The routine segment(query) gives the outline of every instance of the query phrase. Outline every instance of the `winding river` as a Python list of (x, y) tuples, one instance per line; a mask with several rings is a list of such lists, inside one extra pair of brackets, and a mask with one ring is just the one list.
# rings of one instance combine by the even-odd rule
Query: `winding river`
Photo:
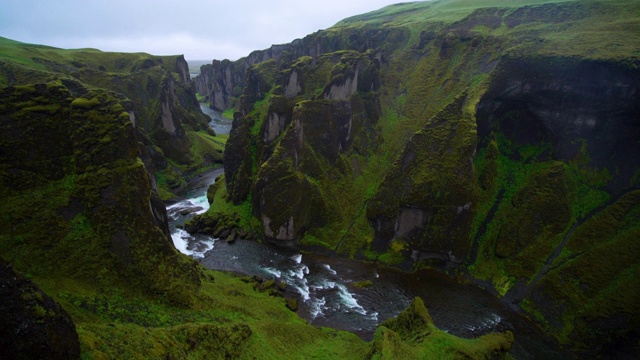
[[(180, 200), (167, 206), (173, 242), (179, 251), (195, 258), (208, 268), (260, 276), (264, 278), (286, 281), (288, 290), (299, 299), (298, 314), (313, 325), (330, 327), (354, 332), (364, 339), (370, 340), (377, 325), (385, 319), (396, 316), (418, 295), (422, 298), (437, 326), (441, 329), (461, 337), (476, 337), (490, 332), (510, 330), (514, 333), (516, 341), (511, 352), (516, 359), (551, 359), (568, 357), (529, 320), (505, 307), (491, 294), (473, 285), (461, 285), (450, 278), (437, 272), (424, 270), (413, 273), (405, 273), (371, 264), (343, 258), (334, 258), (321, 255), (304, 253), (291, 249), (283, 249), (249, 240), (239, 240), (232, 244), (204, 235), (192, 235), (177, 227), (209, 207), (205, 194), (208, 187), (223, 170), (219, 169), (203, 175), (191, 183), (188, 191), (184, 193)], [(217, 133), (229, 132), (231, 122), (203, 105), (203, 111), (213, 118), (211, 125)]]

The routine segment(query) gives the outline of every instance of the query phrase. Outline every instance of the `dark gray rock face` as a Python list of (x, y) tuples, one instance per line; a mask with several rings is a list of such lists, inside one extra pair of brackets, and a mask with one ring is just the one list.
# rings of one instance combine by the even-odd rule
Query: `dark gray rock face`
[(0, 359), (80, 359), (80, 348), (78, 336), (75, 326), (67, 312), (57, 303), (40, 289), (30, 280), (14, 271), (4, 260), (0, 259)]
[[(307, 36), (301, 39), (297, 39), (288, 44), (274, 45), (267, 49), (254, 51), (247, 56), (236, 61), (222, 60), (213, 60), (211, 64), (201, 66), (201, 74), (193, 79), (197, 93), (205, 96), (211, 109), (222, 111), (233, 106), (231, 101), (242, 94), (242, 90), (248, 82), (245, 76), (246, 71), (254, 65), (271, 60), (275, 61), (280, 68), (284, 68), (294, 60), (304, 56), (309, 56), (316, 60), (322, 55), (340, 50), (352, 50), (364, 52), (368, 49), (378, 49), (376, 56), (382, 62), (385, 55), (392, 51), (393, 47), (400, 46), (410, 36), (401, 29), (364, 29), (350, 34), (348, 40), (338, 35), (319, 32)], [(292, 84), (296, 83), (300, 74), (294, 72), (294, 80)]]
[(611, 174), (616, 174), (614, 181), (608, 185), (608, 190), (616, 192), (625, 187), (633, 176), (633, 172), (640, 166), (640, 145), (637, 141), (640, 137), (640, 80), (637, 75), (627, 68), (613, 64), (565, 59), (528, 60), (512, 59), (504, 62), (494, 84), (480, 102), (477, 109), (478, 135), (480, 139), (484, 138), (492, 131), (501, 131), (512, 141), (519, 144), (531, 144), (550, 143), (553, 148), (552, 159), (564, 161), (574, 159), (584, 145), (590, 160), (590, 166), (597, 168), (608, 168)]

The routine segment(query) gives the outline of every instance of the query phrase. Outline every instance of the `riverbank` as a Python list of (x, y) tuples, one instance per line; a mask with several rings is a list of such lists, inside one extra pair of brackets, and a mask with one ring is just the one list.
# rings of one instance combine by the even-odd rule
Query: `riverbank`
[[(258, 276), (266, 280), (286, 283), (287, 296), (296, 296), (298, 300), (298, 315), (313, 325), (348, 331), (357, 334), (361, 339), (371, 340), (377, 326), (384, 320), (397, 316), (416, 297), (422, 298), (427, 306), (436, 326), (453, 335), (468, 339), (494, 332), (512, 331), (516, 335), (511, 354), (517, 359), (561, 359), (567, 357), (552, 340), (523, 315), (505, 307), (494, 295), (473, 284), (462, 284), (456, 279), (432, 270), (421, 270), (409, 273), (371, 263), (344, 258), (304, 251), (297, 248), (285, 248), (240, 238), (233, 243), (202, 234), (190, 234), (179, 227), (196, 214), (204, 212), (208, 206), (206, 190), (221, 172), (210, 171), (191, 182), (191, 189), (185, 192), (186, 197), (168, 207), (172, 237), (177, 248), (196, 259), (206, 268), (249, 276)], [(181, 214), (183, 209), (194, 209), (187, 214)]]

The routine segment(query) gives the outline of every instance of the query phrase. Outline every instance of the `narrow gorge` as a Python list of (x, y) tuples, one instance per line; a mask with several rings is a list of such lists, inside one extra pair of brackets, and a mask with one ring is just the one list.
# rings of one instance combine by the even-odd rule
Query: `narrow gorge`
[(637, 279), (638, 185), (640, 122), (640, 77), (637, 68), (637, 20), (630, 15), (638, 6), (629, 2), (590, 1), (466, 7), (461, 1), (400, 4), (344, 20), (333, 27), (285, 44), (254, 52), (239, 61), (216, 61), (203, 67), (194, 82), (211, 107), (222, 111), (235, 108), (234, 121), (224, 157), (224, 183), (213, 186), (212, 209), (191, 221), (191, 231), (206, 233), (220, 228), (253, 233), (271, 243), (371, 262), (404, 270), (435, 269), (486, 288), (513, 309), (523, 312), (562, 344), (581, 356), (622, 347), (636, 348), (639, 294)]
[(113, 358), (322, 358), (367, 359), (440, 358), (444, 359), (633, 358), (640, 356), (640, 110), (640, 4), (634, 0), (556, 0), (494, 1), (436, 0), (396, 4), (349, 18), (292, 42), (254, 51), (239, 60), (211, 60), (195, 75), (183, 55), (162, 56), (83, 49), (68, 50), (0, 38), (0, 277), (3, 314), (0, 329), (0, 358), (108, 359)]

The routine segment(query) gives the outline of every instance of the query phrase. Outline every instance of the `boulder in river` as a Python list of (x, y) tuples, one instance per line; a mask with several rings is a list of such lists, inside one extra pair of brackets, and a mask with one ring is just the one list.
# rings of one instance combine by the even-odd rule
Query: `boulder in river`
[(184, 209), (179, 212), (180, 215), (185, 216), (195, 212), (203, 210), (203, 208), (201, 207), (190, 207)]

